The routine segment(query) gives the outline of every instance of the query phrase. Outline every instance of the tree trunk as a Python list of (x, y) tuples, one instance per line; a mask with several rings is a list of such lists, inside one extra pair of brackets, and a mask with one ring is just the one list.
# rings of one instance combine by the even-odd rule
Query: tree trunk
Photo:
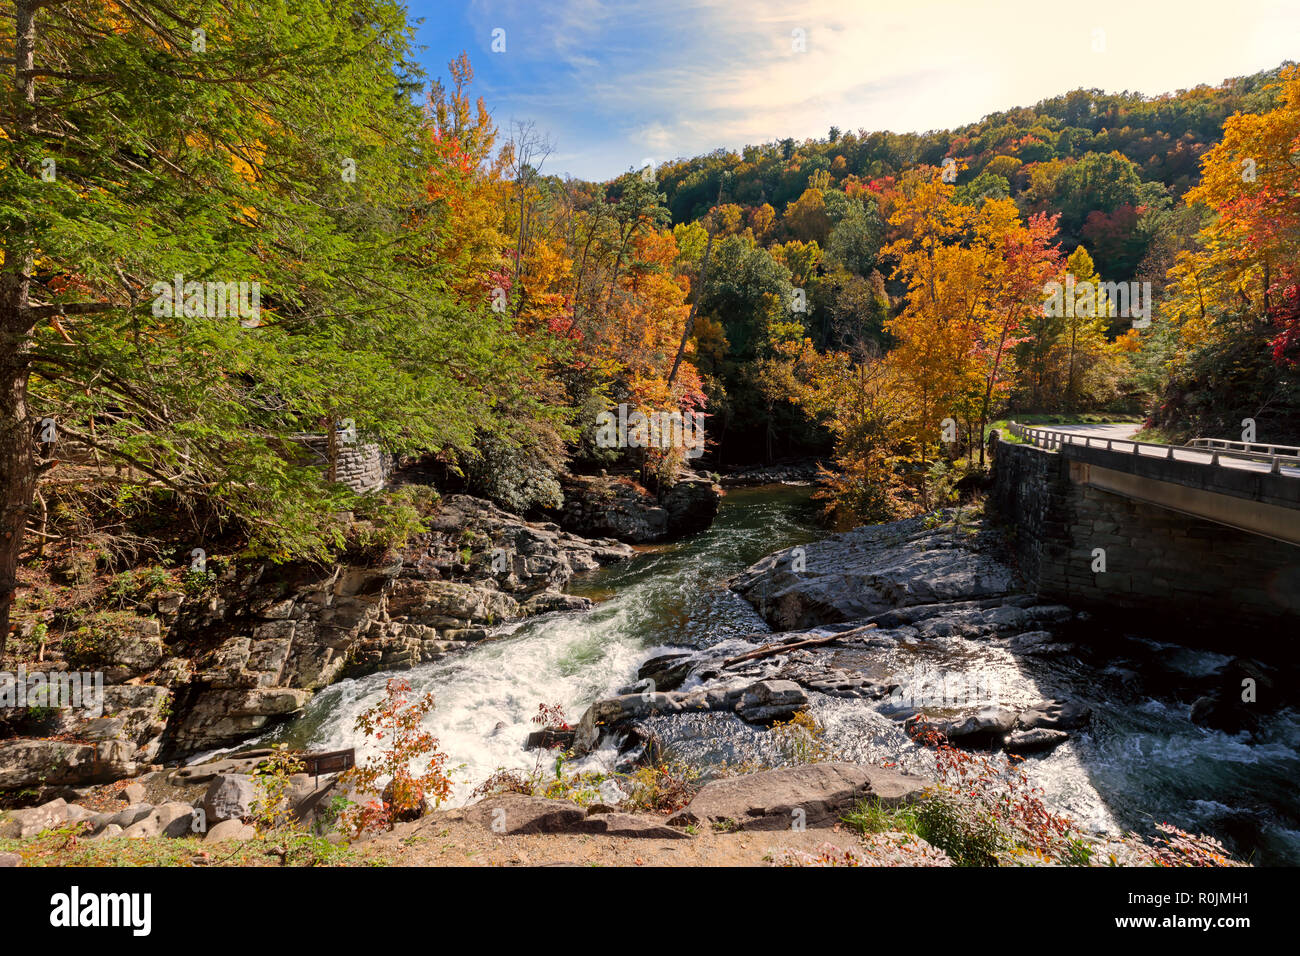
[(0, 454), (0, 656), (4, 651), (10, 625), (10, 611), (17, 583), (18, 559), (36, 486), (36, 469), (32, 424), (29, 418), (26, 397), (28, 373), (27, 337), (20, 311), (13, 307), (12, 302), (20, 296), (25, 297), (12, 274), (1, 277), (3, 303), (0, 307)]
[(670, 388), (675, 380), (692, 332), (699, 305), (704, 293), (704, 287), (707, 280), (707, 269), (714, 237), (710, 230), (698, 277), (698, 288), (694, 289), (694, 301), (684, 326), (683, 332), (667, 382)]
[[(17, 585), (18, 559), (36, 486), (36, 467), (33, 432), (27, 404), (31, 324), (27, 312), (34, 256), (28, 228), (3, 242), (4, 263), (0, 268), (0, 656), (4, 653), (10, 626), (10, 613)], [(15, 6), (15, 88), (17, 92), (15, 136), (20, 139), (34, 139), (36, 94), (34, 67), (37, 4), (31, 0), (18, 0)]]

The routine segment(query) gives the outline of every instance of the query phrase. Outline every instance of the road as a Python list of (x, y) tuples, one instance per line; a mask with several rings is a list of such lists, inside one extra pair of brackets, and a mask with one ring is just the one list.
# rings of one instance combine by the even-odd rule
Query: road
[[(1095, 447), (1111, 440), (1113, 450), (1128, 452), (1133, 450), (1132, 436), (1141, 429), (1140, 423), (1121, 423), (1028, 426), (1087, 437)], [(1268, 474), (1272, 466), (1269, 462), (1230, 457), (1226, 452), (1220, 450), (1219, 466)], [(1208, 464), (1213, 461), (1213, 452), (1177, 447), (1172, 456), (1178, 460)], [(1161, 448), (1143, 446), (1138, 453), (1155, 457), (1166, 457), (1168, 453)], [(1281, 474), (1300, 478), (1300, 465), (1283, 465), (1280, 469)]]

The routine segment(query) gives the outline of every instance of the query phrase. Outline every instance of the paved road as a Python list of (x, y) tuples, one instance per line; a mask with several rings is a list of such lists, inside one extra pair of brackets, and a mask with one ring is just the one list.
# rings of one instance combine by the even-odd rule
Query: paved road
[[(1031, 426), (1058, 432), (1065, 432), (1091, 438), (1094, 446), (1109, 440), (1113, 442), (1113, 450), (1131, 452), (1134, 446), (1129, 439), (1141, 429), (1140, 423), (1109, 423), (1104, 424), (1049, 425)], [(1218, 466), (1267, 473), (1272, 469), (1270, 462), (1233, 458), (1221, 451)], [(1213, 461), (1213, 452), (1179, 448), (1174, 451), (1174, 459), (1209, 464)], [(1300, 478), (1300, 466), (1283, 465), (1280, 470), (1282, 474)], [(1153, 457), (1165, 457), (1168, 453), (1160, 449), (1143, 447), (1139, 453)]]
[(1032, 426), (1047, 428), (1052, 430), (1090, 436), (1094, 438), (1107, 439), (1129, 439), (1141, 429), (1141, 423), (1130, 422), (1128, 423), (1091, 424)]

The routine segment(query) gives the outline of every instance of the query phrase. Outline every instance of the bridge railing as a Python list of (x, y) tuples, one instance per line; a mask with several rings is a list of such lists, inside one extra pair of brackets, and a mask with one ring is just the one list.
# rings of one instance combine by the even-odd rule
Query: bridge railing
[(1008, 430), (1016, 437), (1046, 450), (1056, 450), (1066, 444), (1079, 445), (1086, 447), (1104, 447), (1106, 450), (1174, 460), (1178, 451), (1208, 456), (1206, 460), (1195, 458), (1178, 458), (1182, 460), (1224, 467), (1233, 467), (1232, 462), (1269, 464), (1269, 474), (1299, 477), (1296, 473), (1282, 472), (1282, 465), (1293, 466), (1300, 465), (1300, 460), (1295, 455), (1271, 454), (1213, 446), (1171, 445), (1143, 442), (1132, 439), (1120, 439), (1031, 427), (1013, 421), (1008, 423)]
[(1269, 456), (1300, 459), (1300, 446), (1292, 446), (1257, 443), (1240, 442), (1213, 438), (1198, 438), (1191, 439), (1186, 447), (1195, 447), (1216, 448)]

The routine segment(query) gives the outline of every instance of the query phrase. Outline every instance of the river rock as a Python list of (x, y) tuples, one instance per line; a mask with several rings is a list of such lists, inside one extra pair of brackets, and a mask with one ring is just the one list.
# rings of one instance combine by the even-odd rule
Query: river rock
[(1079, 702), (1069, 701), (1045, 700), (1034, 705), (1021, 713), (1017, 719), (1017, 728), (1023, 730), (1039, 728), (1061, 730), (1070, 730), (1086, 727), (1091, 718), (1091, 711), (1089, 707)]
[(143, 785), (139, 783), (133, 783), (124, 788), (120, 796), (129, 804), (138, 804), (144, 802), (146, 795), (146, 791)]
[(1068, 653), (1074, 649), (1072, 644), (1058, 640), (1049, 630), (1037, 630), (1019, 634), (1012, 637), (1007, 641), (1007, 646), (1014, 652), (1034, 656), (1050, 656)]
[(251, 805), (256, 798), (256, 790), (251, 776), (230, 774), (221, 776), (211, 782), (202, 800), (202, 807), (209, 825), (234, 819), (243, 819), (251, 814)]
[(735, 709), (736, 715), (751, 723), (767, 723), (788, 718), (808, 704), (808, 698), (801, 685), (789, 680), (765, 680), (752, 685), (745, 690)]
[(181, 801), (172, 801), (162, 804), (156, 811), (159, 818), (159, 830), (162, 835), (174, 838), (188, 836), (194, 833), (195, 809), (192, 805)]
[[(839, 762), (801, 765), (711, 781), (704, 786), (687, 807), (669, 817), (667, 823), (672, 826), (713, 825), (742, 830), (789, 830), (798, 821), (809, 827), (830, 827), (839, 822), (842, 816), (866, 797), (874, 797), (891, 807), (917, 800), (925, 788), (924, 781), (886, 770)], [(803, 811), (802, 818), (795, 812), (797, 808)]]
[(934, 721), (929, 721), (923, 715), (908, 722), (913, 728), (928, 727), (942, 734), (950, 744), (965, 748), (979, 748), (992, 749), (1000, 746), (1003, 739), (1016, 725), (1018, 714), (1013, 710), (991, 704), (964, 718)]
[(863, 619), (899, 607), (1011, 596), (1022, 586), (1014, 571), (950, 530), (926, 530), (920, 518), (877, 525), (864, 526), (795, 548), (780, 550), (763, 558), (729, 582), (775, 629), (790, 630)]
[(518, 794), (505, 794), (486, 798), (467, 808), (465, 814), (467, 819), (502, 835), (542, 833), (575, 832), (585, 823), (586, 814), (576, 803)]
[(587, 610), (594, 606), (591, 599), (584, 597), (548, 591), (528, 599), (523, 605), (524, 612), (529, 615), (554, 612), (570, 612)]
[(118, 827), (119, 832), (147, 817), (153, 812), (154, 807), (146, 803), (139, 803), (117, 812), (97, 815), (91, 819), (92, 831), (113, 826)]
[(564, 502), (555, 519), (568, 531), (589, 536), (609, 536), (625, 542), (644, 543), (671, 540), (706, 529), (716, 516), (722, 496), (722, 489), (709, 478), (686, 471), (671, 485), (664, 484), (655, 495), (629, 478), (598, 476), (566, 476), (563, 480)]
[(694, 660), (693, 655), (688, 653), (671, 653), (651, 658), (641, 665), (638, 671), (638, 681), (650, 681), (651, 690), (669, 691), (678, 689), (689, 674)]
[(246, 841), (254, 839), (256, 835), (255, 828), (237, 819), (229, 819), (220, 822), (209, 828), (203, 839), (204, 843), (216, 843), (226, 841)]
[(123, 830), (121, 836), (128, 839), (146, 839), (156, 837), (161, 833), (161, 816), (155, 808), (147, 816)]
[(61, 797), (36, 807), (9, 811), (0, 818), (0, 838), (25, 839), (37, 835), (45, 830), (62, 825), (69, 820), (68, 805)]
[(718, 512), (722, 495), (721, 488), (709, 478), (691, 473), (684, 473), (669, 487), (660, 489), (657, 500), (667, 515), (668, 537), (679, 537), (705, 530), (710, 527)]
[(778, 461), (768, 465), (746, 466), (730, 466), (724, 469), (718, 481), (725, 487), (785, 483), (810, 483), (816, 480), (823, 467), (822, 463), (815, 460), (800, 459), (787, 461)]
[(525, 741), (525, 749), (553, 749), (558, 747), (567, 748), (572, 747), (576, 732), (572, 729), (548, 727), (540, 730), (530, 732)]
[(1012, 753), (1019, 754), (1037, 752), (1053, 748), (1070, 737), (1066, 731), (1043, 728), (1029, 730), (1016, 730), (1004, 736), (1002, 743), (1003, 748)]
[(1261, 709), (1269, 708), (1271, 712), (1279, 706), (1273, 679), (1258, 662), (1243, 658), (1233, 658), (1215, 678), (1216, 690), (1197, 699), (1192, 706), (1190, 716), (1194, 723), (1233, 734), (1257, 729), (1261, 720)]
[(574, 751), (585, 754), (595, 748), (603, 735), (630, 722), (656, 715), (720, 711), (732, 711), (742, 719), (757, 723), (766, 723), (789, 718), (808, 705), (807, 695), (797, 683), (784, 680), (764, 680), (745, 686), (713, 687), (687, 692), (643, 692), (602, 699), (589, 706), (577, 725), (574, 742)]

